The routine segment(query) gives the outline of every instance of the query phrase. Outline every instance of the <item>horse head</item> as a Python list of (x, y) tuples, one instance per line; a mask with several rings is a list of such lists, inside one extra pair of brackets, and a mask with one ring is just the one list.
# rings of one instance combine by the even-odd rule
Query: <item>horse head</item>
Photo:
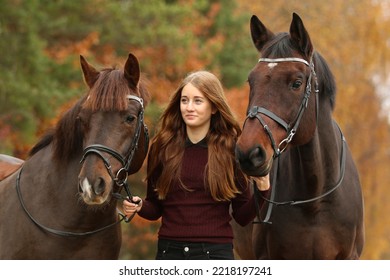
[(253, 43), (262, 56), (250, 73), (248, 79), (250, 88), (248, 112), (243, 128), (242, 133), (237, 142), (236, 149), (236, 156), (243, 171), (250, 176), (263, 176), (269, 173), (274, 159), (290, 146), (305, 144), (312, 138), (316, 128), (316, 99), (314, 91), (317, 91), (316, 78), (313, 61), (313, 47), (309, 35), (304, 26), (302, 20), (294, 13), (289, 33), (281, 33), (275, 34), (266, 28), (256, 16), (252, 16), (250, 26)]
[(140, 67), (137, 59), (133, 54), (129, 54), (123, 70), (113, 69), (105, 69), (98, 71), (86, 61), (84, 57), (80, 55), (80, 60), (85, 82), (89, 88), (89, 90), (80, 107), (77, 118), (83, 134), (83, 156), (81, 160), (82, 167), (79, 176), (79, 192), (84, 202), (89, 205), (100, 205), (108, 203), (113, 193), (120, 192), (121, 188), (126, 185), (128, 175), (136, 173), (141, 167), (148, 151), (148, 132), (144, 120), (144, 108), (148, 100), (148, 93), (140, 79)]

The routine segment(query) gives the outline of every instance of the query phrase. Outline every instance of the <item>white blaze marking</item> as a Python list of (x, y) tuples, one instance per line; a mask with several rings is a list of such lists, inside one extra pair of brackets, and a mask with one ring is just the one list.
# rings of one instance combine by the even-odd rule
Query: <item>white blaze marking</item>
[(278, 65), (278, 63), (268, 63), (268, 67), (271, 69)]
[(83, 182), (82, 180), (81, 188), (84, 193), (87, 194), (88, 197), (92, 197), (91, 195), (92, 187), (87, 178), (84, 178)]

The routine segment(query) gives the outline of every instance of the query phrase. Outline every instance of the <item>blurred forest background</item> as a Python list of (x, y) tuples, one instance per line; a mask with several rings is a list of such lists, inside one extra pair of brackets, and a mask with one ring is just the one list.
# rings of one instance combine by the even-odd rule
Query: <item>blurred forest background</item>
[[(259, 55), (252, 44), (249, 29), (250, 16), (256, 14), (273, 32), (288, 31), (293, 12), (298, 13), (303, 20), (315, 47), (327, 60), (336, 78), (338, 90), (334, 115), (343, 130), (357, 164), (364, 192), (366, 241), (362, 259), (390, 259), (390, 192), (387, 188), (390, 182), (390, 155), (389, 102), (390, 98), (388, 69), (390, 60), (390, 2), (385, 0), (312, 0), (301, 1), (287, 0), (129, 0), (81, 0), (77, 1), (57, 0), (0, 0), (0, 111), (0, 152), (26, 159), (28, 151), (46, 129), (55, 124), (61, 114), (86, 92), (79, 65), (79, 54), (83, 55), (98, 68), (117, 65), (121, 67), (130, 51), (140, 59), (141, 69), (149, 80), (153, 101), (146, 109), (146, 118), (151, 134), (163, 107), (179, 82), (188, 72), (202, 68), (210, 70), (222, 79), (229, 102), (242, 123), (245, 114), (248, 96), (247, 75), (257, 61)], [(123, 224), (123, 243), (120, 259), (154, 259), (159, 222), (151, 222), (136, 218), (129, 224)], [(130, 178), (133, 192), (142, 197), (145, 193), (145, 166), (141, 171)]]

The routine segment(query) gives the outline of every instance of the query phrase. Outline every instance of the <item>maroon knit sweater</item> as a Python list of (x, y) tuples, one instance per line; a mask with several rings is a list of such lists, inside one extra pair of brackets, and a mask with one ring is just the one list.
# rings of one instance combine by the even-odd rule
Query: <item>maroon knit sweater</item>
[(236, 178), (236, 184), (241, 193), (229, 202), (218, 202), (214, 200), (208, 191), (206, 191), (204, 183), (204, 172), (206, 164), (208, 160), (208, 149), (205, 140), (196, 144), (186, 143), (182, 164), (182, 175), (181, 180), (191, 191), (186, 190), (178, 184), (173, 184), (165, 200), (158, 200), (153, 182), (154, 176), (148, 181), (147, 194), (141, 210), (138, 214), (142, 217), (149, 220), (155, 220), (162, 217), (162, 224), (158, 234), (160, 238), (179, 241), (221, 243), (231, 243), (233, 238), (233, 233), (230, 224), (231, 216), (229, 210), (230, 204), (232, 207), (232, 217), (241, 225), (246, 225), (254, 219), (256, 211), (255, 201), (242, 175)]

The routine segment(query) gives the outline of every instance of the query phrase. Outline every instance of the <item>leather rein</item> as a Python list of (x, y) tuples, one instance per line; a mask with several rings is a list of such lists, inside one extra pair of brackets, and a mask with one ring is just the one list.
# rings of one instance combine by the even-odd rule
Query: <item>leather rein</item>
[[(120, 192), (112, 193), (112, 196), (117, 199), (123, 199), (132, 200), (132, 195), (130, 191), (130, 187), (127, 181), (130, 166), (136, 150), (138, 149), (138, 142), (140, 137), (142, 125), (144, 127), (145, 145), (145, 153), (147, 153), (148, 149), (149, 136), (147, 127), (144, 123), (144, 108), (142, 99), (133, 95), (129, 95), (126, 97), (130, 100), (135, 100), (141, 104), (141, 109), (138, 116), (138, 121), (136, 131), (131, 144), (128, 155), (124, 157), (119, 153), (112, 149), (104, 145), (96, 144), (91, 145), (85, 148), (83, 154), (80, 164), (84, 162), (85, 158), (90, 154), (96, 154), (102, 159), (107, 170), (116, 185), (126, 190), (127, 197), (123, 196)], [(115, 226), (123, 221), (130, 222), (136, 213), (128, 218), (118, 211), (120, 218), (119, 220), (115, 222), (91, 231), (81, 232), (73, 232), (54, 229), (43, 225), (34, 218), (28, 210), (24, 202), (20, 189), (20, 182), (23, 166), (22, 166), (16, 178), (16, 190), (21, 205), (24, 211), (33, 223), (43, 230), (56, 235), (64, 237), (74, 237), (87, 236), (95, 234)], [(108, 159), (103, 156), (102, 152), (110, 154), (121, 163), (123, 167), (117, 172), (116, 177), (112, 172), (111, 166)]]

